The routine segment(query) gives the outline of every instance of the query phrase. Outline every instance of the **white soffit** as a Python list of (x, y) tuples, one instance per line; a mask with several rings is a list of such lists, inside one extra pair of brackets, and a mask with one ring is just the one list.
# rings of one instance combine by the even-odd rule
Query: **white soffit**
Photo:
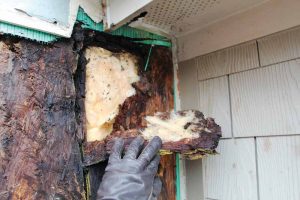
[(137, 26), (137, 22), (131, 26), (143, 28), (141, 27), (156, 27), (157, 30), (161, 30), (163, 32), (175, 34), (176, 36), (188, 33), (195, 30), (238, 13), (246, 10), (264, 2), (268, 0), (183, 0), (155, 0), (144, 8), (141, 10), (149, 12), (147, 14)]

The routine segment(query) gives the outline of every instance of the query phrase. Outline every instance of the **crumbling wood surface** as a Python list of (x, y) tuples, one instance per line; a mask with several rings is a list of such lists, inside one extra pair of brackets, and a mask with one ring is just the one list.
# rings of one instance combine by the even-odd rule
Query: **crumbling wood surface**
[[(127, 38), (109, 36), (102, 33), (98, 33), (91, 31), (87, 31), (83, 32), (79, 30), (73, 37), (78, 40), (77, 48), (85, 48), (91, 46), (101, 47), (113, 52), (128, 52), (136, 55), (139, 59), (139, 74), (141, 81), (135, 84), (136, 91), (136, 95), (130, 97), (121, 105), (119, 114), (116, 118), (114, 125), (114, 132), (122, 130), (127, 130), (145, 126), (143, 119), (146, 115), (152, 115), (159, 111), (170, 111), (174, 108), (173, 85), (173, 72), (172, 57), (170, 49), (163, 47), (155, 47), (153, 48), (148, 69), (144, 70), (145, 63), (150, 47), (149, 45), (138, 45), (131, 42)], [(163, 181), (163, 191), (159, 199), (168, 200), (175, 200), (176, 193), (175, 188), (175, 182), (176, 178), (175, 169), (175, 155), (168, 155), (162, 157), (161, 164), (160, 174)], [(78, 90), (77, 95), (77, 116), (79, 121), (84, 121), (84, 89), (85, 91), (84, 81), (80, 81), (85, 77), (85, 66), (88, 61), (85, 59), (83, 54), (81, 54), (79, 69), (76, 77), (81, 77), (76, 80), (76, 86)], [(92, 166), (87, 167), (87, 177), (90, 186), (88, 191), (90, 199), (94, 199), (96, 190), (102, 179), (92, 179), (98, 174), (97, 169), (100, 169), (102, 165), (97, 164)], [(89, 143), (83, 143), (84, 156), (89, 151), (89, 155), (93, 155), (93, 150), (95, 150), (93, 160), (102, 157), (92, 164), (94, 164), (107, 158), (107, 152), (96, 150), (103, 147), (104, 141)], [(82, 127), (78, 129), (80, 135), (84, 135), (86, 130), (85, 123), (82, 123)]]
[(77, 64), (76, 55), (72, 50), (73, 44), (69, 42), (59, 42), (48, 46), (24, 40), (16, 40), (10, 37), (0, 36), (0, 199), (85, 199), (83, 174), (79, 144), (76, 137), (75, 102), (76, 97), (73, 77), (73, 73), (76, 69)]
[[(219, 140), (221, 136), (221, 128), (216, 124), (212, 118), (205, 118), (203, 114), (198, 111), (189, 110), (187, 111), (181, 111), (177, 112), (177, 116), (185, 116), (191, 113), (195, 115), (195, 119), (194, 117), (193, 120), (197, 119), (200, 120), (196, 123), (191, 121), (187, 121), (184, 125), (183, 129), (187, 129), (191, 128), (189, 131), (190, 134), (195, 134), (196, 136), (189, 138), (189, 134), (185, 135), (188, 136), (178, 141), (167, 141), (163, 142), (161, 153), (163, 154), (170, 153), (180, 153), (187, 158), (193, 159), (193, 157), (198, 157), (202, 155), (211, 154), (215, 153), (215, 150), (218, 144)], [(113, 144), (113, 139), (117, 137), (125, 139), (125, 147), (126, 149), (134, 138), (142, 134), (143, 130), (147, 130), (148, 126), (143, 128), (126, 130), (122, 131), (116, 131), (111, 134), (107, 136), (104, 142), (91, 142), (86, 144), (84, 159), (84, 165), (90, 165), (99, 162), (99, 160), (105, 160), (112, 148)], [(165, 120), (165, 123), (171, 123), (167, 121), (170, 115), (168, 111), (163, 113), (159, 113), (156, 118)], [(153, 134), (159, 135), (159, 133), (155, 132)], [(169, 130), (171, 135), (173, 130)], [(173, 124), (174, 128), (177, 124)], [(145, 144), (146, 145), (148, 141), (146, 141)], [(168, 125), (172, 126), (172, 124)]]

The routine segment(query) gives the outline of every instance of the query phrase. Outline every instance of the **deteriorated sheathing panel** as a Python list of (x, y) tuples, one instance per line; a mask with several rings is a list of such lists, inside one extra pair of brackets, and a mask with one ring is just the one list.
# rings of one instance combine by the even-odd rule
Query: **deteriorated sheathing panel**
[(72, 43), (68, 42), (57, 43), (53, 46), (47, 46), (22, 40), (16, 43), (10, 38), (4, 44), (4, 39), (0, 39), (0, 199), (85, 199), (80, 149), (76, 138), (75, 101), (76, 96), (73, 78), (73, 73), (76, 69), (77, 61), (72, 49)]

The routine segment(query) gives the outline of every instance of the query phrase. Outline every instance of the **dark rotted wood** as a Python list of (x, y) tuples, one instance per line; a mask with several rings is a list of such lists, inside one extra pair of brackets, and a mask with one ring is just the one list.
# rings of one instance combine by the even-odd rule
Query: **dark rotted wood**
[[(162, 146), (162, 150), (166, 150), (164, 152), (180, 153), (188, 158), (199, 155), (211, 154), (215, 153), (215, 150), (218, 144), (219, 140), (221, 136), (221, 128), (216, 124), (212, 118), (204, 118), (204, 116), (201, 112), (197, 111), (193, 111), (199, 120), (199, 123), (190, 122), (185, 125), (190, 126), (192, 123), (194, 127), (193, 131), (198, 134), (198, 138), (185, 138), (181, 140), (174, 142), (164, 142)], [(99, 160), (103, 160), (107, 159), (108, 155), (112, 148), (114, 139), (117, 137), (125, 139), (125, 149), (129, 145), (134, 138), (141, 134), (140, 130), (136, 129), (130, 129), (128, 130), (120, 131), (116, 131), (107, 137), (106, 137), (105, 141), (99, 142), (97, 141), (88, 143), (85, 149), (84, 164), (89, 165), (99, 162)], [(170, 113), (166, 112), (159, 115), (161, 119), (167, 119), (170, 115)], [(185, 115), (186, 111), (179, 111), (177, 115)], [(148, 141), (146, 141), (145, 144), (146, 145)]]
[(59, 42), (49, 46), (21, 40), (17, 43), (13, 43), (13, 38), (0, 38), (0, 199), (85, 199), (83, 174), (80, 150), (75, 133), (77, 128), (75, 117), (75, 90), (73, 78), (73, 73), (76, 69), (77, 64), (76, 55), (72, 50), (73, 44), (69, 42)]
[[(139, 59), (139, 75), (142, 80), (133, 86), (136, 88), (136, 95), (128, 98), (120, 108), (119, 114), (116, 118), (114, 125), (114, 132), (122, 130), (125, 130), (142, 127), (146, 125), (145, 121), (143, 121), (143, 117), (147, 115), (151, 115), (159, 111), (168, 111), (172, 110), (174, 106), (173, 87), (173, 72), (172, 57), (170, 49), (163, 47), (154, 47), (152, 53), (148, 69), (144, 72), (144, 68), (148, 52), (151, 46), (132, 43), (129, 38), (111, 36), (104, 33), (99, 33), (92, 31), (84, 31), (78, 29), (73, 36), (77, 42), (75, 47), (84, 49), (89, 46), (96, 46), (104, 48), (113, 52), (128, 52), (136, 55)], [(161, 173), (164, 184), (161, 199), (175, 199), (175, 164), (174, 155), (170, 155), (163, 158), (161, 164), (161, 168), (164, 173)], [(97, 149), (105, 147), (105, 141), (83, 144), (83, 155), (85, 160), (89, 158), (84, 156), (91, 156), (90, 160), (99, 157), (103, 157), (107, 156), (106, 152), (102, 152), (103, 156)], [(80, 93), (77, 103), (79, 110), (78, 114), (84, 117), (84, 106), (83, 102), (84, 96), (84, 85), (76, 83), (78, 91), (77, 94)], [(94, 191), (95, 192), (101, 180), (99, 178), (98, 183), (95, 179), (90, 186), (90, 197), (95, 197)], [(96, 176), (97, 167), (93, 166), (87, 167), (89, 177)], [(85, 69), (85, 60), (82, 55), (82, 69), (81, 74), (83, 74)], [(85, 127), (82, 127), (81, 130), (85, 131)], [(99, 159), (96, 163), (104, 159)]]
[[(143, 116), (152, 115), (157, 112), (161, 111), (162, 112), (174, 110), (173, 81), (174, 81), (173, 72), (172, 54), (170, 49), (162, 47), (153, 48), (153, 49), (150, 61), (149, 68), (144, 72), (144, 65), (140, 67), (139, 72), (141, 79), (136, 85), (137, 94), (129, 99), (121, 106), (119, 115), (117, 117), (114, 126), (114, 130), (128, 129), (146, 126), (146, 123)], [(176, 178), (174, 166), (176, 165), (174, 155), (165, 156), (160, 163), (160, 167), (163, 172), (160, 177), (163, 181), (163, 191), (159, 198), (163, 200), (175, 200), (176, 196), (175, 183)]]
[[(193, 121), (197, 119), (197, 122), (195, 121), (186, 122), (183, 128), (188, 130), (188, 127), (193, 127), (189, 130), (194, 134), (197, 134), (198, 137), (194, 138), (184, 138), (178, 141), (173, 141), (163, 142), (162, 149), (173, 153), (180, 153), (184, 155), (189, 154), (192, 152), (197, 153), (205, 153), (205, 151), (209, 152), (214, 153), (219, 141), (221, 134), (221, 127), (215, 123), (214, 118), (205, 118), (203, 114), (199, 111), (195, 110), (188, 110), (184, 111), (177, 111), (175, 115), (184, 117), (189, 113), (194, 113), (194, 117)], [(122, 131), (116, 131), (109, 135), (106, 139), (106, 151), (108, 152), (112, 149), (113, 139), (116, 137), (121, 137), (125, 139), (125, 144), (129, 142), (134, 138), (141, 134), (143, 128), (139, 129), (141, 130), (133, 129)], [(161, 112), (154, 115), (159, 119), (167, 121), (170, 117), (172, 113), (170, 112)]]
[(174, 179), (176, 176), (176, 158), (175, 154), (170, 154), (172, 155), (166, 155), (161, 157), (160, 166), (158, 173), (159, 177), (161, 177), (161, 180), (164, 187), (162, 187), (161, 193), (158, 199), (159, 200), (176, 200), (175, 180)]
[(139, 75), (142, 79), (134, 85), (136, 91), (136, 95), (128, 98), (123, 104), (120, 108), (120, 111), (118, 115), (115, 120), (113, 132), (138, 128), (146, 127), (146, 122), (144, 119), (146, 116), (153, 115), (158, 112), (162, 112), (171, 111), (174, 107), (173, 84), (173, 73), (172, 56), (170, 50), (166, 48), (162, 47), (155, 47), (152, 52), (149, 66), (145, 72), (144, 66), (140, 66), (139, 71)]

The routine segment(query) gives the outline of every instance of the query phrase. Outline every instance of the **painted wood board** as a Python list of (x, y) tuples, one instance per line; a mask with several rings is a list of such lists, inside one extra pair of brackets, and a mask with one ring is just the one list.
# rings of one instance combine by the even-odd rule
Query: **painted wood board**
[(255, 151), (255, 144), (253, 138), (244, 138), (240, 139), (221, 140), (219, 145), (218, 150), (220, 154), (215, 156), (206, 157), (203, 161), (203, 173), (204, 193), (205, 199), (230, 200), (257, 200), (257, 183), (256, 174)]
[[(100, 1), (96, 0), (70, 0), (68, 18), (67, 25), (56, 23), (52, 23), (45, 20), (46, 16), (32, 16), (26, 11), (20, 10), (16, 7), (16, 3), (9, 1), (4, 1), (0, 2), (0, 21), (19, 26), (52, 34), (58, 36), (67, 37), (71, 37), (71, 36), (76, 19), (79, 6), (83, 8), (86, 13), (96, 22), (102, 21), (102, 12), (101, 5)], [(57, 15), (52, 13), (51, 13), (51, 19)], [(27, 0), (32, 2), (36, 0), (34, 0)], [(13, 1), (18, 2), (17, 0)]]
[(291, 61), (258, 69), (232, 75), (230, 75), (230, 83), (232, 110), (233, 134), (237, 137), (254, 136), (277, 135), (300, 134), (300, 78), (300, 59)]
[(24, 0), (20, 1), (10, 0), (15, 3), (14, 4), (15, 8), (23, 12), (26, 12), (28, 15), (37, 17), (43, 20), (47, 21), (51, 23), (59, 23), (66, 26), (68, 25), (69, 10), (70, 0), (53, 0), (49, 1), (31, 0)]
[(258, 156), (257, 158), (258, 162), (259, 184), (260, 200), (270, 200), (268, 199), (277, 200), (299, 200), (300, 198), (300, 136), (281, 136), (279, 137), (269, 137), (257, 138), (257, 148)]
[(256, 41), (251, 41), (246, 43), (215, 52), (203, 56), (197, 57), (198, 73), (198, 80), (203, 80), (215, 77), (223, 76), (224, 75), (233, 73), (247, 70), (259, 67), (258, 55)]
[(188, 109), (197, 109), (198, 107), (198, 94), (199, 90), (198, 87), (197, 74), (197, 70), (196, 66), (195, 59), (191, 59), (186, 61), (182, 62), (179, 63), (178, 75), (179, 83), (179, 93), (181, 104), (181, 109), (185, 110)]
[(141, 9), (146, 6), (154, 0), (121, 0), (123, 1), (117, 0), (109, 0), (106, 7), (106, 17), (107, 23), (104, 23), (105, 27), (105, 29), (109, 30), (111, 28), (115, 28), (119, 27), (125, 23), (138, 16), (143, 12)]
[(260, 57), (260, 61), (262, 66), (276, 63), (293, 59), (298, 58), (300, 57), (300, 27), (296, 28), (277, 33), (263, 38), (258, 40), (258, 44)]
[(222, 77), (211, 79), (204, 81), (199, 81), (199, 105), (198, 109), (202, 111), (205, 116), (209, 116), (215, 119), (216, 123), (220, 125), (222, 129), (222, 137), (232, 137), (231, 130), (231, 126), (230, 105), (229, 98), (228, 77), (223, 75)]

